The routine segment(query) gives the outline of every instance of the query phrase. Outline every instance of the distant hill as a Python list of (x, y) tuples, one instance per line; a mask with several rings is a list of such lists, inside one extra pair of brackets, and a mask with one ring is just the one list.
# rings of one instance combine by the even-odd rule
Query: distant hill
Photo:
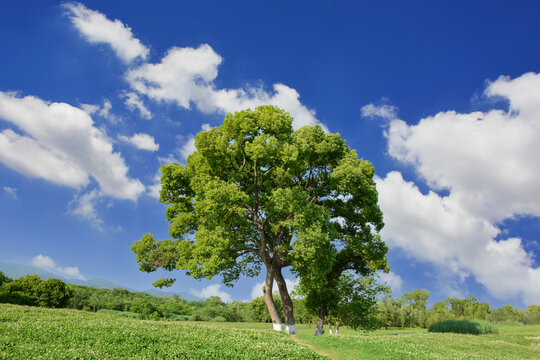
[(64, 282), (68, 282), (65, 278), (44, 270), (34, 267), (20, 264), (6, 263), (0, 262), (0, 270), (7, 276), (13, 279), (30, 274), (37, 274), (41, 279), (56, 278), (63, 280)]
[[(100, 278), (96, 278), (87, 280), (71, 279), (65, 278), (56, 274), (46, 271), (36, 267), (26, 265), (0, 262), (0, 271), (4, 273), (7, 276), (14, 279), (30, 274), (37, 274), (41, 279), (56, 278), (70, 284), (85, 286), (103, 289), (110, 289), (119, 288), (126, 289), (133, 292), (140, 292), (140, 291)], [(144, 292), (154, 296), (165, 297), (173, 297), (175, 294), (184, 299), (190, 301), (198, 301), (203, 299), (184, 292), (168, 292), (155, 289), (151, 289), (144, 291)]]

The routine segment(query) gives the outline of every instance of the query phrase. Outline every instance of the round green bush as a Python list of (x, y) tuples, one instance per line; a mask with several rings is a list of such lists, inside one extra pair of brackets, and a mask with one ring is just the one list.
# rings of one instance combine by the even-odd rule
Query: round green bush
[(485, 321), (475, 320), (447, 320), (432, 324), (428, 329), (428, 332), (440, 332), (444, 333), (449, 332), (453, 333), (468, 334), (476, 335), (485, 334), (498, 334), (499, 332), (497, 327), (490, 323)]

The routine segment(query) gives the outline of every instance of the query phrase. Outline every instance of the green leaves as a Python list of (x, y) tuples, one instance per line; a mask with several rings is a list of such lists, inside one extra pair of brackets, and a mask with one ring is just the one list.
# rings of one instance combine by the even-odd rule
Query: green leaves
[(333, 283), (344, 271), (351, 270), (366, 276), (387, 266), (386, 257), (387, 248), (378, 235), (383, 226), (382, 214), (378, 206), (373, 167), (369, 162), (358, 158), (356, 152), (349, 148), (339, 134), (325, 133), (320, 126), (306, 126), (294, 132), (290, 114), (274, 106), (261, 106), (253, 110), (249, 109), (225, 116), (223, 125), (199, 133), (195, 140), (196, 151), (187, 158), (187, 165), (171, 164), (162, 166), (162, 186), (160, 200), (167, 205), (166, 216), (170, 223), (169, 234), (173, 240), (154, 241), (152, 234), (147, 234), (132, 246), (142, 271), (183, 269), (196, 278), (222, 275), (227, 285), (242, 275), (253, 276), (258, 274), (261, 264), (273, 268), (273, 273), (280, 273), (281, 268), (289, 266), (299, 275), (307, 291), (321, 300), (329, 297), (321, 292), (336, 288)]
[(160, 279), (156, 280), (153, 284), (153, 286), (160, 288), (167, 287), (169, 287), (173, 285), (176, 279), (168, 278), (166, 279)]

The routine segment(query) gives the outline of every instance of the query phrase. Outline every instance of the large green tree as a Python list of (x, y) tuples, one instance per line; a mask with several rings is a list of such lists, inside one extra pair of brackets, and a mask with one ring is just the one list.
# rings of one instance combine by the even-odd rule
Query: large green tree
[[(361, 257), (367, 248), (366, 242), (379, 242), (378, 247), (386, 249), (373, 234), (382, 229), (382, 214), (377, 205), (377, 194), (373, 180), (374, 170), (369, 162), (358, 158), (356, 152), (348, 147), (339, 134), (325, 133), (320, 126), (307, 126), (294, 131), (290, 115), (275, 106), (262, 106), (257, 108), (226, 115), (223, 125), (199, 133), (195, 140), (196, 151), (187, 158), (187, 165), (174, 164), (162, 165), (160, 201), (169, 205), (165, 214), (170, 223), (169, 234), (171, 239), (155, 240), (152, 234), (147, 233), (130, 248), (136, 253), (140, 270), (150, 272), (162, 267), (167, 270), (182, 269), (195, 278), (211, 277), (221, 275), (228, 286), (242, 275), (255, 276), (264, 268), (267, 272), (263, 290), (265, 302), (276, 330), (281, 327), (281, 319), (272, 296), (273, 284), (275, 279), (282, 301), (286, 332), (295, 333), (293, 305), (282, 271), (289, 266), (301, 276), (312, 276), (313, 280), (323, 279), (336, 264), (337, 249), (344, 250), (344, 260), (367, 264), (371, 259)], [(156, 286), (171, 285), (172, 279), (165, 279), (155, 282)]]

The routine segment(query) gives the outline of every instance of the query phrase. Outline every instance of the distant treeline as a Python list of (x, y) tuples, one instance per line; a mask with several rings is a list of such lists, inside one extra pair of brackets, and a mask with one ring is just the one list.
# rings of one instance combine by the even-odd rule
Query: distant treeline
[(404, 295), (397, 299), (390, 296), (384, 298), (378, 302), (378, 316), (381, 326), (385, 328), (399, 328), (419, 327), (426, 328), (435, 323), (446, 320), (461, 320), (470, 319), (485, 320), (496, 323), (521, 325), (534, 324), (540, 324), (540, 305), (529, 305), (525, 311), (508, 304), (500, 308), (491, 308), (487, 302), (478, 303), (476, 297), (469, 295), (467, 299), (447, 298), (443, 301), (436, 302), (429, 310), (426, 306), (430, 292), (424, 289), (418, 289)]
[[(115, 312), (123, 316), (144, 319), (159, 319), (205, 321), (258, 322), (271, 322), (263, 297), (256, 298), (250, 302), (239, 302), (225, 303), (218, 297), (213, 296), (201, 301), (188, 301), (177, 296), (169, 297), (160, 297), (141, 292), (134, 292), (124, 289), (103, 289), (67, 284), (58, 279), (41, 280), (38, 275), (27, 275), (14, 280), (10, 279), (0, 272), (0, 303), (7, 303), (58, 308), (69, 308), (95, 312), (100, 311)], [(307, 312), (302, 300), (296, 298), (294, 302), (296, 319), (298, 323), (308, 323), (312, 321), (312, 315)], [(275, 301), (280, 311), (283, 311), (280, 297), (275, 295)]]
[[(38, 275), (28, 275), (12, 280), (0, 272), (0, 303), (6, 303), (57, 308), (69, 308), (88, 311), (114, 312), (122, 316), (144, 319), (156, 319), (207, 321), (255, 322), (272, 322), (262, 297), (257, 298), (249, 302), (234, 301), (226, 304), (218, 297), (210, 297), (201, 301), (188, 301), (177, 296), (169, 297), (159, 297), (140, 292), (134, 292), (124, 289), (103, 289), (67, 284), (58, 279), (41, 280)], [(426, 305), (429, 298), (429, 290), (419, 289), (405, 294), (399, 298), (385, 297), (378, 302), (378, 319), (382, 328), (428, 327), (435, 322), (452, 319), (475, 319), (486, 320), (497, 323), (520, 324), (540, 324), (540, 305), (529, 305), (525, 311), (506, 304), (501, 308), (491, 308), (487, 302), (478, 303), (475, 297), (471, 295), (466, 299), (449, 298), (435, 303), (430, 310)], [(315, 316), (307, 311), (303, 299), (294, 299), (295, 315), (297, 323), (310, 323), (317, 320)], [(274, 299), (281, 313), (282, 306), (280, 297), (275, 295)]]

